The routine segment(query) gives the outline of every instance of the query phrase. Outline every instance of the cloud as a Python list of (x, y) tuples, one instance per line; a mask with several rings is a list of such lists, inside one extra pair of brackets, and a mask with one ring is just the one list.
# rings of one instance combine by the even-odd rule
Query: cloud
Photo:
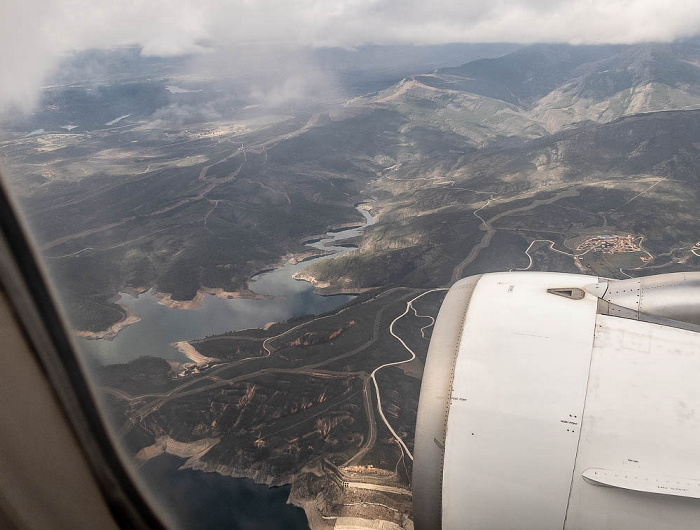
[[(646, 41), (669, 41), (694, 35), (700, 26), (700, 4), (695, 0), (678, 0), (670, 4), (651, 0), (431, 0), (194, 0), (8, 0), (0, 9), (0, 46), (4, 53), (0, 67), (0, 109), (11, 104), (27, 110), (36, 104), (39, 86), (58, 65), (62, 55), (97, 47), (139, 44), (144, 55), (167, 56), (205, 51), (208, 43), (262, 45), (287, 49), (297, 46), (333, 46), (352, 47), (364, 44), (433, 44), (455, 42), (511, 42), (630, 43)], [(287, 92), (302, 90), (291, 83)]]
[(233, 90), (244, 99), (268, 107), (283, 106), (289, 104), (297, 106), (309, 101), (320, 102), (337, 96), (333, 75), (328, 72), (324, 72), (307, 48), (303, 48), (293, 44), (268, 42), (253, 43), (249, 41), (243, 44), (210, 48), (207, 52), (191, 57), (188, 65), (191, 72), (205, 75), (214, 72), (217, 80), (223, 82), (229, 90)]

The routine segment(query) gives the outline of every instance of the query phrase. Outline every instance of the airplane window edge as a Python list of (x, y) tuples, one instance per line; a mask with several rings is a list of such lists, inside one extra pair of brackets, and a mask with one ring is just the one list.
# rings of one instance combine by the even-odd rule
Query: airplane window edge
[(55, 301), (56, 297), (48, 281), (46, 274), (14, 200), (8, 191), (6, 182), (0, 173), (0, 287), (4, 290), (43, 371), (50, 383), (76, 439), (116, 523), (123, 528), (164, 529), (174, 526), (163, 513), (157, 513), (144, 488), (125, 464), (127, 460), (113, 438), (97, 403), (95, 393), (85, 376), (85, 369), (77, 353), (66, 324), (66, 319)]

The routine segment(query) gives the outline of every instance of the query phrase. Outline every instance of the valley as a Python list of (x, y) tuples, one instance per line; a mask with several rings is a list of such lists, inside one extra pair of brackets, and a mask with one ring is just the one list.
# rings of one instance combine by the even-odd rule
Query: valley
[[(698, 201), (700, 175), (700, 49), (695, 42), (625, 46), (532, 45), (464, 62), (392, 74), (359, 70), (336, 75), (334, 89), (320, 97), (269, 105), (223, 81), (183, 74), (178, 60), (165, 61), (151, 77), (128, 72), (97, 88), (68, 83), (47, 88), (40, 110), (27, 119), (4, 122), (0, 132), (1, 159), (72, 325), (81, 336), (94, 338), (85, 350), (117, 436), (142, 469), (164, 454), (184, 459), (182, 467), (274, 485), (291, 484), (290, 502), (303, 507), (313, 529), (384, 520), (388, 528), (412, 528), (411, 492), (415, 417), (430, 334), (446, 289), (463, 276), (513, 269), (572, 272), (615, 278), (700, 269)], [(183, 319), (194, 310), (206, 325), (189, 327)], [(332, 234), (346, 230), (343, 242), (334, 246)], [(176, 333), (161, 333), (158, 328), (165, 320)], [(140, 331), (147, 321), (154, 335)]]

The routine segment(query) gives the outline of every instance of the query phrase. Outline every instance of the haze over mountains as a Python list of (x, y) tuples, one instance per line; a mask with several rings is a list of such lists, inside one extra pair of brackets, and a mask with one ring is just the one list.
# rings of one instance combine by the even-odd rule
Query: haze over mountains
[[(561, 205), (587, 210), (599, 222), (608, 213), (601, 227), (646, 234), (646, 245), (663, 254), (681, 246), (691, 249), (699, 229), (692, 204), (683, 198), (697, 196), (698, 133), (700, 73), (698, 47), (684, 44), (628, 46), (581, 47), (541, 45), (524, 48), (498, 59), (486, 59), (408, 79), (376, 95), (353, 100), (347, 105), (393, 111), (406, 121), (399, 127), (406, 145), (400, 155), (384, 158), (383, 178), (372, 184), (383, 217), (361, 244), (362, 253), (343, 257), (341, 263), (327, 262), (312, 267), (311, 276), (334, 285), (365, 286), (389, 283), (420, 285), (440, 284), (449, 280), (459, 249), (471, 249), (483, 236), (480, 219), (470, 214), (488, 198), (506, 204), (519, 198), (531, 200), (540, 192), (578, 188), (581, 198), (562, 200)], [(645, 189), (653, 176), (666, 183), (621, 212), (615, 208)], [(572, 228), (582, 219), (560, 219), (556, 229), (562, 236), (575, 237)], [(495, 260), (467, 271), (499, 270)], [(528, 265), (514, 256), (506, 262), (508, 268)], [(523, 253), (529, 242), (524, 236), (520, 241), (513, 253)], [(678, 267), (676, 262), (655, 261), (654, 266)], [(571, 260), (563, 270), (577, 270)], [(554, 225), (555, 215), (543, 224)], [(682, 258), (695, 262), (693, 253)], [(502, 231), (494, 241), (507, 238)], [(541, 208), (537, 217), (548, 217)], [(538, 236), (552, 238), (544, 230)], [(671, 211), (677, 220), (668, 219)]]
[[(482, 59), (409, 77), (373, 93), (345, 98), (390, 80), (392, 74), (371, 67), (357, 71), (344, 51), (336, 73), (318, 85), (316, 76), (305, 85), (304, 71), (279, 73), (278, 86), (299, 96), (279, 98), (271, 105), (269, 95), (243, 90), (244, 83), (202, 75), (179, 59), (140, 59), (129, 49), (114, 57), (104, 52), (79, 56), (71, 71), (81, 79), (107, 56), (112, 65), (107, 84), (79, 82), (47, 89), (42, 109), (27, 118), (13, 117), (3, 135), (3, 152), (39, 241), (75, 310), (76, 326), (96, 332), (123, 318), (122, 310), (109, 300), (126, 287), (155, 288), (177, 300), (191, 300), (201, 288), (246, 292), (248, 277), (295, 255), (299, 258), (309, 254), (301, 243), (333, 226), (360, 220), (352, 205), (371, 199), (380, 220), (359, 243), (361, 251), (308, 271), (333, 288), (364, 288), (407, 283), (424, 287), (444, 284), (484, 233), (474, 212), (492, 198), (492, 207), (535, 198), (538, 193), (554, 193), (571, 185), (582, 186), (581, 193), (613, 189), (623, 202), (643, 190), (652, 176), (669, 181), (644, 197), (646, 211), (689, 210), (696, 193), (697, 144), (692, 140), (700, 107), (700, 49), (695, 41), (625, 46), (533, 45), (500, 57)], [(695, 219), (663, 224), (653, 215), (646, 243), (662, 253), (672, 247), (694, 244)], [(629, 212), (617, 221), (619, 230), (629, 230), (636, 213)], [(522, 256), (529, 239), (519, 236), (512, 253)], [(438, 53), (421, 55), (434, 65)], [(462, 51), (488, 54), (488, 47)], [(582, 204), (597, 215), (598, 204)], [(348, 71), (355, 76), (347, 89)], [(369, 58), (378, 50), (362, 51)]]
[[(514, 269), (578, 272), (615, 278), (700, 269), (700, 42), (624, 46), (513, 45), (453, 46), (427, 49), (370, 47), (359, 51), (326, 50), (288, 65), (271, 57), (248, 76), (231, 76), (240, 57), (228, 63), (140, 57), (135, 49), (80, 54), (44, 94), (41, 108), (32, 115), (5, 116), (0, 136), (3, 159), (24, 212), (76, 329), (98, 337), (112, 337), (132, 319), (115, 295), (154, 288), (164, 305), (193, 309), (208, 293), (224, 297), (258, 297), (252, 277), (264, 270), (324, 253), (305, 244), (333, 230), (365, 223), (356, 206), (370, 209), (376, 223), (344, 242), (357, 250), (311, 264), (296, 274), (325, 294), (362, 293), (357, 299), (322, 316), (296, 314), (297, 319), (178, 343), (196, 362), (188, 364), (149, 356), (96, 371), (126, 450), (141, 464), (165, 452), (190, 457), (187, 467), (254, 479), (269, 484), (292, 483), (292, 501), (306, 507), (313, 528), (327, 528), (338, 517), (360, 517), (411, 529), (411, 460), (418, 393), (431, 325), (426, 315), (436, 317), (443, 289), (465, 275)], [(596, 241), (624, 240), (626, 244), (594, 250)], [(378, 417), (380, 391), (386, 418)], [(406, 343), (417, 356), (408, 363)], [(359, 490), (341, 486), (356, 480)]]
[(529, 46), (500, 58), (479, 60), (456, 67), (439, 69), (434, 74), (415, 76), (378, 95), (375, 101), (389, 103), (407, 114), (429, 115), (424, 119), (435, 122), (443, 121), (446, 126), (468, 137), (478, 146), (498, 135), (507, 136), (534, 137), (557, 131), (585, 121), (608, 122), (627, 115), (665, 110), (696, 109), (700, 104), (700, 75), (698, 50), (696, 46), (683, 44), (648, 44), (635, 46), (593, 46), (541, 45)]

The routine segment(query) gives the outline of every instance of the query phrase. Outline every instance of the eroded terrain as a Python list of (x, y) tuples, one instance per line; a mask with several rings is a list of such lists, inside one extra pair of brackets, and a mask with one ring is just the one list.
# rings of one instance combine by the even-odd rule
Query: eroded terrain
[(329, 521), (341, 517), (373, 517), (404, 525), (411, 519), (411, 480), (413, 437), (421, 375), (432, 327), (444, 290), (393, 289), (365, 294), (342, 309), (292, 325), (275, 325), (266, 330), (249, 330), (192, 342), (192, 346), (207, 356), (216, 356), (196, 371), (184, 375), (164, 360), (154, 358), (106, 367), (101, 372), (106, 397), (121, 426), (119, 431), (139, 465), (164, 452), (188, 458), (185, 467), (244, 477), (271, 485), (293, 483), (292, 498), (304, 506), (310, 520)]
[(320, 293), (359, 294), (348, 304), (323, 315), (306, 315), (256, 328), (179, 341), (176, 347), (192, 361), (184, 363), (146, 356), (126, 364), (107, 365), (96, 371), (118, 434), (140, 467), (165, 452), (186, 459), (185, 467), (252, 479), (265, 484), (292, 484), (291, 501), (304, 507), (312, 528), (332, 527), (335, 523), (411, 527), (411, 476), (416, 407), (431, 329), (446, 288), (462, 277), (490, 271), (529, 270), (576, 272), (615, 278), (700, 269), (700, 220), (697, 215), (700, 167), (700, 51), (692, 44), (613, 46), (529, 46), (504, 56), (411, 75), (395, 83), (363, 78), (353, 80), (356, 89), (317, 101), (267, 107), (203, 78), (178, 75), (169, 64), (151, 76), (125, 76), (97, 89), (72, 84), (48, 88), (41, 111), (26, 122), (11, 123), (1, 130), (0, 148), (28, 220), (76, 329), (85, 336), (107, 338), (137, 319), (116, 302), (117, 293), (154, 290), (162, 303), (193, 311), (207, 292), (224, 297), (255, 298), (255, 274), (327, 252), (305, 245), (330, 231), (364, 223), (356, 205), (371, 209), (375, 223), (345, 243), (357, 250), (311, 264), (294, 277), (313, 283)]

